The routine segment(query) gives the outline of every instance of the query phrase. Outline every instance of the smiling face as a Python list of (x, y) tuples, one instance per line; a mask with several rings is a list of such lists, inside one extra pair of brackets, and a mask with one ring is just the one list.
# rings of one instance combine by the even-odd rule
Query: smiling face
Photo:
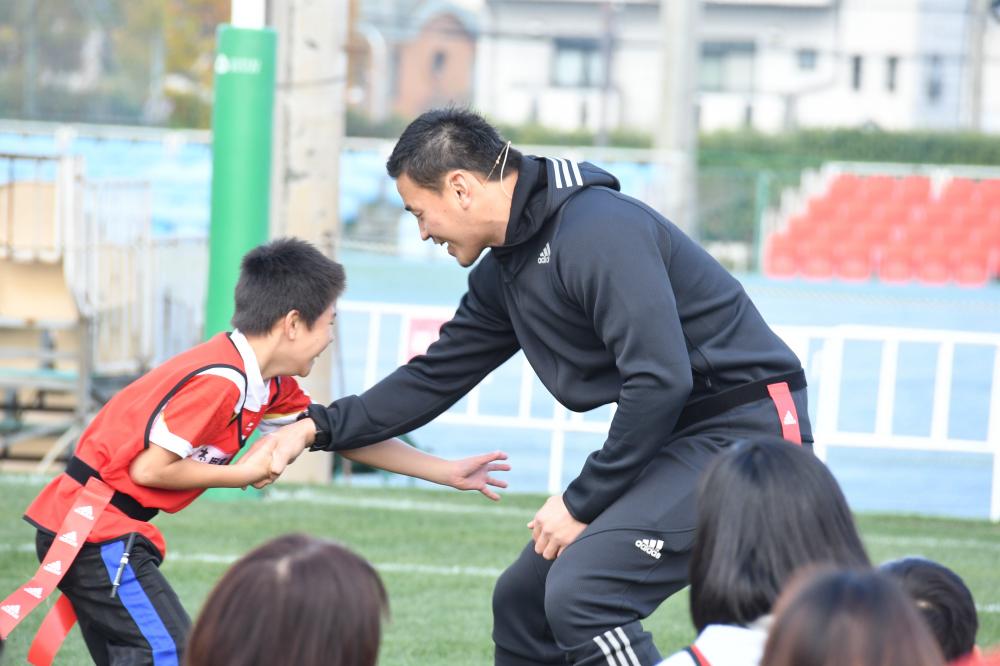
[(331, 305), (309, 328), (302, 319), (297, 319), (295, 323), (295, 336), (293, 340), (293, 350), (295, 370), (290, 373), (304, 378), (309, 374), (316, 360), (333, 340), (333, 333), (336, 316), (335, 306)]
[(422, 240), (430, 240), (439, 245), (446, 245), (448, 252), (464, 267), (472, 265), (489, 244), (481, 226), (476, 224), (470, 213), (471, 201), (469, 189), (471, 174), (458, 173), (446, 178), (447, 184), (440, 192), (419, 186), (404, 173), (400, 175), (396, 182), (397, 189), (407, 210), (416, 217)]

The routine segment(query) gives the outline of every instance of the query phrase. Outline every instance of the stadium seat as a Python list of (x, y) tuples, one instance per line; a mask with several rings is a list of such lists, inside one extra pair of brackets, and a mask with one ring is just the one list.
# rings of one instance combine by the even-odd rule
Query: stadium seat
[(981, 196), (981, 204), (988, 210), (1000, 210), (1000, 179), (993, 179), (980, 182)]
[[(932, 198), (931, 178), (923, 175), (896, 176), (882, 175), (860, 176), (843, 172), (832, 179), (826, 193), (809, 199), (805, 212), (790, 219), (785, 236), (788, 243), (769, 246), (765, 256), (765, 270), (769, 275), (782, 276), (800, 275), (810, 279), (866, 280), (873, 275), (888, 282), (906, 282), (916, 279), (927, 284), (941, 284), (954, 280), (969, 286), (982, 284), (1000, 273), (1000, 179), (978, 180), (967, 178), (953, 178), (947, 182), (939, 197)], [(981, 244), (981, 251), (970, 251)]]
[(858, 191), (862, 180), (857, 176), (853, 174), (841, 174), (832, 181), (829, 190), (829, 194), (831, 198), (845, 200), (852, 198)]
[(914, 274), (920, 282), (929, 285), (941, 285), (946, 284), (952, 280), (952, 248), (932, 243), (927, 245), (913, 245), (912, 255), (914, 259)]
[(862, 181), (861, 186), (857, 199), (868, 202), (882, 202), (887, 200), (891, 197), (896, 181), (893, 177), (889, 176), (876, 175), (867, 177)]
[(879, 258), (877, 271), (880, 280), (889, 283), (903, 283), (910, 282), (914, 276), (914, 262), (909, 248), (898, 244), (894, 244), (885, 248)]
[(929, 229), (927, 239), (930, 243), (944, 247), (949, 249), (953, 249), (963, 245), (970, 240), (971, 228), (952, 224)]
[(945, 186), (940, 199), (941, 203), (947, 205), (966, 205), (973, 200), (973, 196), (976, 190), (976, 181), (966, 178), (952, 178)]
[(930, 199), (931, 186), (929, 177), (923, 176), (908, 176), (897, 181), (893, 190), (893, 199), (901, 204), (905, 207), (910, 207), (927, 203)]
[(920, 246), (930, 244), (937, 230), (947, 228), (943, 225), (934, 225), (927, 223), (922, 223), (912, 222), (903, 227), (898, 227), (898, 232), (894, 234), (893, 240), (906, 242), (911, 246)]
[(991, 278), (990, 261), (990, 251), (980, 245), (969, 245), (958, 249), (952, 255), (952, 274), (956, 283), (962, 286), (971, 287), (980, 287), (986, 285)]
[(828, 242), (813, 242), (800, 245), (797, 252), (799, 272), (802, 277), (813, 280), (830, 280), (834, 275), (834, 262), (832, 248)]
[(765, 252), (764, 271), (768, 277), (779, 278), (787, 278), (794, 277), (797, 272), (797, 256), (794, 244), (789, 237), (775, 232), (769, 239)]
[(837, 215), (838, 210), (842, 204), (842, 200), (830, 197), (822, 197), (810, 200), (808, 208), (808, 218), (818, 221), (824, 221), (832, 218)]
[(848, 242), (840, 245), (834, 253), (834, 272), (837, 278), (849, 281), (865, 281), (871, 278), (872, 272), (872, 252), (869, 245), (856, 242)]

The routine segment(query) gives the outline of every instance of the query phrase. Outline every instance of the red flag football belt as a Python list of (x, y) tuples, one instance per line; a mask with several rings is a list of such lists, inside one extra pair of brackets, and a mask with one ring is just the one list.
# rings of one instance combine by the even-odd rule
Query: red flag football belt
[(736, 407), (763, 399), (769, 398), (774, 401), (779, 414), (783, 435), (786, 439), (801, 444), (801, 437), (798, 431), (798, 416), (791, 398), (791, 392), (806, 388), (807, 384), (804, 372), (800, 370), (742, 385), (688, 404), (682, 411), (673, 431), (677, 432), (697, 423), (722, 414)]
[[(0, 638), (6, 639), (18, 624), (54, 591), (74, 560), (114, 494), (113, 490), (99, 479), (90, 477), (61, 524), (49, 549), (35, 575), (0, 603)], [(43, 622), (29, 652), (28, 661), (35, 665), (49, 664), (69, 630), (76, 621), (76, 616), (66, 597), (60, 597)]]

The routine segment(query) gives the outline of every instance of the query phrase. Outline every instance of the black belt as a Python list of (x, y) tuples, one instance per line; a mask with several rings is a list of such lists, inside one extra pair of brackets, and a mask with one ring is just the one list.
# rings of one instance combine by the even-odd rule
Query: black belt
[[(115, 490), (110, 503), (132, 519), (148, 522), (159, 513), (159, 509), (148, 508), (139, 503), (136, 499), (129, 495)], [(82, 485), (86, 485), (88, 479), (95, 478), (102, 480), (100, 473), (78, 457), (74, 456), (68, 461), (65, 473)]]
[(679, 431), (699, 422), (719, 415), (736, 407), (770, 397), (767, 387), (772, 384), (787, 383), (790, 391), (796, 391), (806, 388), (807, 384), (805, 374), (801, 369), (797, 371), (752, 382), (727, 390), (721, 393), (703, 398), (689, 404), (683, 409), (675, 427), (674, 432)]

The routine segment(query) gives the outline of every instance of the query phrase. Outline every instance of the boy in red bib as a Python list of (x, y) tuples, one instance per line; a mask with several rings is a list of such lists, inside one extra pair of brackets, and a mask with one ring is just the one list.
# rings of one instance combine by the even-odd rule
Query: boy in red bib
[[(64, 594), (46, 619), (28, 657), (34, 663), (48, 663), (76, 616), (93, 660), (99, 664), (177, 664), (191, 622), (177, 596), (158, 568), (167, 549), (161, 532), (148, 521), (160, 510), (173, 513), (187, 506), (208, 487), (262, 487), (276, 479), (270, 468), (274, 446), (265, 438), (234, 465), (228, 465), (255, 430), (266, 433), (294, 421), (310, 404), (309, 397), (292, 376), (308, 376), (315, 358), (331, 343), (336, 301), (346, 285), (343, 268), (303, 240), (280, 239), (254, 249), (244, 257), (235, 296), (234, 328), (165, 362), (118, 393), (99, 413), (83, 434), (65, 472), (51, 481), (28, 508), (24, 518), (37, 527), (36, 548), (42, 566), (34, 578), (4, 601), (0, 621), (0, 638), (5, 638), (21, 618), (57, 586)], [(420, 452), (396, 439), (343, 453), (362, 462), (463, 489), (475, 489), (497, 500), (489, 485), (503, 487), (507, 484), (488, 475), (490, 471), (510, 469), (500, 452), (449, 462)]]

